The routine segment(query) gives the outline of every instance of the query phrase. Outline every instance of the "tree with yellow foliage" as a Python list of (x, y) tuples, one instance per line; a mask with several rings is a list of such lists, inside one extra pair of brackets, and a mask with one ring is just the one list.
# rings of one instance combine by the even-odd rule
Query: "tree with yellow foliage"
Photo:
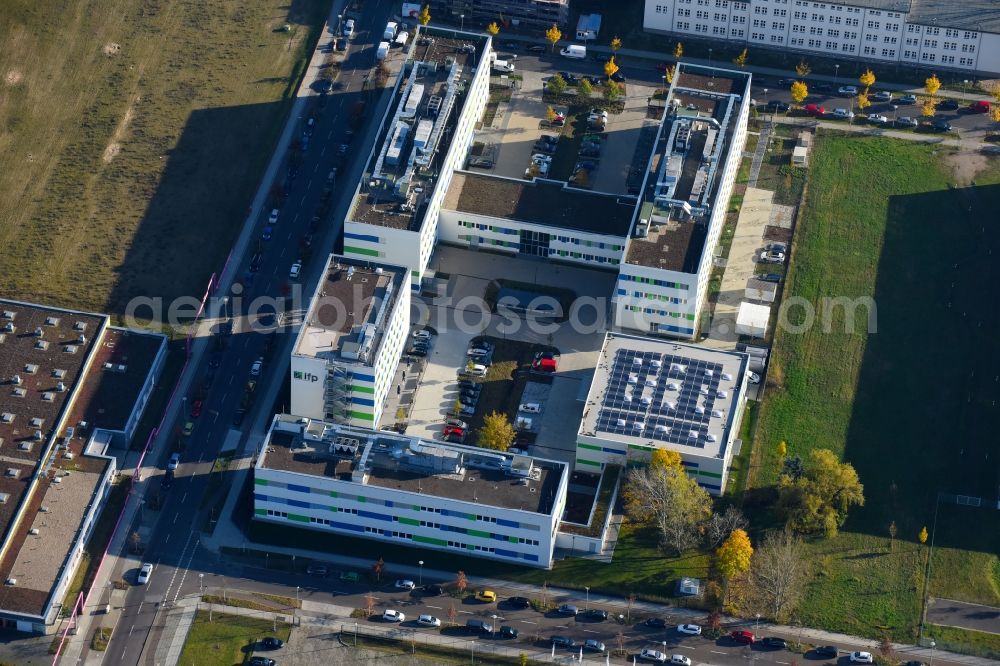
[(674, 451), (666, 449), (657, 449), (652, 452), (650, 462), (650, 466), (662, 469), (674, 468), (678, 469), (682, 468), (680, 454)]
[(801, 59), (794, 69), (799, 77), (804, 78), (808, 76), (811, 72), (811, 66), (803, 59)]
[(777, 452), (780, 458), (785, 458), (787, 455), (787, 443), (783, 440), (777, 445)]
[(418, 22), (423, 26), (427, 26), (431, 19), (431, 16), (429, 10), (429, 5), (425, 4), (422, 9), (417, 18)]
[(740, 54), (733, 59), (733, 63), (738, 67), (743, 68), (747, 65), (748, 59), (748, 49), (744, 48)]
[(856, 102), (858, 107), (861, 112), (866, 112), (864, 111), (872, 105), (872, 103), (868, 97), (867, 88), (866, 91), (862, 92), (857, 95)]
[(489, 24), (486, 28), (486, 31), (492, 36), (496, 36), (500, 31), (500, 26), (494, 21)]
[(926, 93), (932, 97), (936, 95), (941, 86), (941, 83), (936, 74), (933, 74), (925, 80), (924, 89)]
[(866, 69), (859, 77), (859, 81), (866, 91), (875, 83), (876, 79), (875, 75), (870, 68), (866, 68)]
[(790, 90), (792, 101), (796, 104), (800, 104), (808, 97), (808, 88), (807, 84), (801, 81), (796, 81), (792, 83)]
[(736, 529), (716, 551), (716, 565), (719, 571), (727, 580), (749, 571), (753, 549), (746, 531), (742, 529)]
[(610, 47), (615, 54), (621, 47), (622, 45), (622, 40), (616, 35), (610, 42)]
[(666, 82), (670, 85), (673, 81), (675, 73), (675, 66), (671, 66), (667, 68), (665, 75)]
[(932, 97), (927, 97), (922, 100), (921, 112), (922, 116), (927, 117), (934, 117), (936, 110), (936, 100)]
[(993, 123), (997, 124), (997, 129), (1000, 130), (1000, 106), (994, 104), (991, 108), (990, 113), (990, 117)]
[(613, 56), (605, 63), (603, 68), (606, 76), (610, 79), (616, 73), (620, 70), (619, 66), (616, 64), (614, 56)]
[(562, 34), (557, 25), (553, 24), (550, 28), (546, 30), (545, 35), (546, 38), (550, 43), (553, 49), (558, 41), (562, 38)]
[(918, 535), (918, 539), (921, 544), (926, 544), (929, 535), (926, 526), (923, 526)]
[(684, 52), (683, 46), (682, 42), (678, 41), (673, 51), (673, 55), (675, 59), (679, 62), (683, 56)]

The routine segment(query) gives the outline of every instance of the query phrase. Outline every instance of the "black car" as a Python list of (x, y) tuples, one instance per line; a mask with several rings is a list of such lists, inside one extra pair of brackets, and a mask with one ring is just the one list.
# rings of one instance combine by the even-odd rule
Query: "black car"
[(167, 469), (161, 481), (161, 490), (169, 490), (173, 484), (174, 478), (174, 474), (173, 470)]
[(578, 610), (577, 606), (570, 604), (563, 604), (557, 608), (556, 612), (561, 615), (571, 616), (575, 616), (578, 614)]
[(540, 44), (534, 44), (536, 45), (529, 46), (527, 50), (533, 53), (544, 53), (548, 51), (548, 47)]
[(831, 84), (819, 83), (812, 83), (809, 87), (812, 91), (820, 93), (827, 93), (832, 92), (834, 88)]
[(237, 409), (234, 413), (232, 424), (235, 428), (241, 426), (244, 419), (246, 413), (246, 409)]
[(283, 645), (283, 641), (276, 637), (264, 637), (260, 642), (261, 646), (267, 649), (280, 649)]
[(310, 86), (319, 93), (327, 93), (331, 91), (333, 86), (332, 81), (321, 79), (313, 82)]
[(422, 358), (427, 356), (428, 353), (426, 349), (413, 348), (413, 349), (408, 350), (407, 354), (410, 356)]
[(787, 644), (786, 640), (779, 637), (766, 637), (760, 640), (760, 642), (763, 646), (774, 649), (787, 649)]
[(517, 42), (508, 41), (501, 44), (502, 48), (510, 50), (517, 50), (520, 48), (520, 44)]
[(614, 56), (611, 54), (603, 53), (595, 54), (594, 59), (596, 62), (603, 63), (608, 62)]
[(572, 648), (576, 646), (576, 642), (573, 638), (564, 636), (555, 635), (550, 638), (551, 644), (557, 647)]
[(621, 71), (617, 71), (610, 77), (613, 82), (620, 83), (625, 83), (627, 80), (627, 78)]
[(602, 621), (607, 620), (608, 616), (608, 612), (603, 610), (595, 609), (588, 609), (583, 613), (583, 617), (591, 620)]
[(948, 121), (937, 119), (930, 122), (929, 129), (936, 132), (948, 132), (952, 131), (953, 127)]
[(568, 85), (576, 85), (579, 81), (578, 77), (568, 72), (564, 71), (561, 71), (557, 73)]
[(772, 112), (786, 112), (790, 109), (789, 104), (779, 100), (771, 100), (766, 104), (765, 109)]
[(526, 608), (530, 607), (530, 601), (527, 597), (514, 596), (516, 597), (511, 597), (506, 601), (507, 605), (513, 608)]
[(643, 623), (646, 627), (658, 629), (665, 629), (667, 625), (665, 619), (661, 618), (649, 618)]
[(273, 659), (261, 656), (253, 656), (249, 661), (250, 666), (276, 666), (276, 661)]
[(813, 653), (818, 656), (823, 657), (835, 658), (838, 656), (839, 652), (838, 648), (834, 646), (818, 646), (813, 649)]
[(500, 638), (505, 639), (516, 639), (519, 635), (519, 631), (515, 628), (505, 625), (500, 627), (498, 634)]
[(935, 110), (956, 110), (959, 108), (959, 104), (957, 100), (951, 99), (945, 99), (938, 102), (935, 106)]
[(425, 585), (422, 589), (423, 594), (426, 596), (438, 596), (443, 594), (443, 589), (440, 585), (432, 584), (430, 585)]
[(757, 276), (757, 278), (763, 281), (776, 283), (780, 283), (782, 276), (776, 273), (769, 273)]
[(342, 38), (336, 40), (336, 51), (346, 51), (347, 47), (348, 40)]
[(777, 83), (778, 87), (786, 87), (791, 85), (796, 82), (796, 79), (790, 78), (785, 78), (783, 79), (779, 79)]

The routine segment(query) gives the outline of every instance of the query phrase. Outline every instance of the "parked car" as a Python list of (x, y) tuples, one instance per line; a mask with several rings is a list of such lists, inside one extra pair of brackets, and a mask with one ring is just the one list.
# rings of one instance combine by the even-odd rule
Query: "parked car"
[(917, 100), (917, 96), (910, 94), (896, 98), (894, 101), (898, 105), (907, 105), (916, 104)]
[(153, 567), (152, 563), (143, 563), (137, 575), (137, 583), (141, 585), (147, 584), (150, 578)]
[(530, 607), (530, 600), (525, 597), (516, 596), (508, 598), (506, 602), (509, 607), (516, 608), (522, 609)]
[(773, 649), (787, 649), (787, 642), (785, 639), (778, 637), (765, 637), (759, 642), (764, 646)]
[(740, 630), (735, 630), (730, 633), (730, 638), (737, 643), (745, 645), (752, 645), (756, 640), (755, 636), (752, 631)]
[(787, 253), (787, 244), (783, 242), (772, 242), (765, 245), (765, 250), (770, 251), (774, 251), (783, 253)]
[(666, 621), (662, 618), (651, 617), (645, 620), (643, 624), (647, 627), (657, 629), (664, 629), (666, 626)]
[(816, 117), (822, 117), (827, 113), (824, 106), (813, 103), (809, 103), (811, 104), (807, 104), (802, 108), (805, 115)]
[(539, 44), (534, 44), (536, 45), (529, 46), (527, 50), (533, 53), (545, 53), (549, 50), (546, 46)]
[(953, 130), (952, 126), (949, 122), (940, 119), (936, 119), (930, 123), (930, 127), (933, 131), (938, 132), (949, 132)]
[(501, 626), (498, 632), (498, 636), (502, 639), (514, 639), (518, 638), (519, 634), (518, 629), (512, 627), (507, 625), (503, 625), (505, 626)]
[(894, 125), (899, 128), (916, 128), (919, 123), (915, 118), (909, 117), (899, 117), (894, 121)]
[(935, 104), (935, 109), (939, 111), (950, 110), (956, 110), (959, 108), (959, 104), (957, 100), (951, 99), (944, 99)]
[(320, 564), (309, 564), (306, 571), (308, 575), (316, 576), (321, 577), (325, 577), (328, 573), (328, 569), (326, 565)]
[(864, 651), (855, 651), (850, 654), (850, 662), (853, 663), (868, 664), (872, 664), (874, 660), (872, 654), (868, 652)]
[(596, 609), (587, 609), (583, 614), (584, 617), (591, 620), (604, 621), (608, 619), (608, 612), (604, 610)]
[(772, 100), (762, 107), (764, 110), (774, 112), (787, 112), (791, 106), (788, 103), (778, 100)]
[(194, 425), (193, 421), (189, 421), (191, 420), (185, 422), (181, 433), (185, 436), (189, 436), (193, 433)]
[(415, 348), (410, 348), (407, 352), (408, 356), (418, 357), (422, 358), (427, 356), (428, 352), (426, 349), (413, 347)]
[(699, 625), (693, 624), (681, 624), (677, 626), (677, 632), (688, 635), (701, 635), (702, 629)]
[(432, 332), (426, 329), (421, 329), (413, 332), (412, 337), (419, 340), (428, 340), (433, 336)]
[[(454, 418), (448, 418), (445, 422), (446, 425), (450, 426), (464, 429), (468, 427), (466, 422), (460, 419)], [(438, 594), (440, 594), (440, 586), (425, 586), (425, 589), (429, 587), (437, 587), (439, 591), (438, 590)], [(514, 597), (519, 599), (522, 597)]]
[(387, 609), (383, 614), (382, 619), (386, 622), (400, 622), (400, 623), (405, 621), (405, 614), (399, 611), (391, 609)]
[(428, 596), (438, 596), (443, 594), (443, 589), (440, 585), (434, 584), (431, 584), (423, 586), (422, 591), (423, 595)]
[(763, 263), (780, 263), (784, 262), (786, 256), (784, 253), (775, 251), (766, 251), (761, 253), (760, 260)]
[(466, 630), (471, 633), (486, 634), (491, 634), (494, 626), (482, 620), (476, 619), (470, 619), (466, 621)]
[(692, 662), (691, 659), (683, 655), (675, 654), (670, 657), (670, 663), (676, 666), (691, 666)]
[(757, 276), (757, 279), (768, 282), (776, 283), (780, 283), (782, 276), (776, 273), (768, 273)]
[(481, 590), (476, 592), (475, 598), (476, 600), (486, 602), (496, 602), (497, 596), (495, 592), (490, 590)]
[(598, 640), (594, 639), (587, 639), (583, 645), (583, 649), (589, 651), (603, 653), (606, 651), (606, 647), (604, 643)]
[(871, 114), (867, 116), (867, 121), (872, 124), (881, 125), (887, 125), (891, 122), (887, 116), (878, 114)]
[(839, 652), (838, 648), (834, 646), (818, 646), (813, 649), (813, 653), (818, 656), (822, 657), (835, 658), (838, 656)]
[(570, 604), (563, 604), (558, 607), (556, 612), (561, 615), (574, 616), (578, 615), (578, 610), (577, 606)]
[(969, 104), (967, 108), (970, 113), (988, 113), (991, 107), (990, 102), (983, 100), (978, 101), (974, 101)]
[(854, 96), (858, 94), (858, 88), (855, 86), (841, 86), (837, 91), (839, 95), (846, 96)]
[(750, 384), (755, 384), (753, 385), (759, 384), (761, 380), (761, 376), (757, 373), (752, 371), (747, 371), (746, 376)]
[(289, 273), (289, 278), (295, 280), (299, 278), (301, 272), (302, 266), (301, 260), (292, 264)]
[(415, 589), (416, 585), (412, 580), (404, 579), (397, 579), (394, 584), (394, 588), (400, 590), (407, 590), (411, 591)]
[(278, 221), (279, 213), (279, 209), (275, 208), (271, 210), (268, 221), (269, 225), (275, 225)]
[(259, 358), (252, 363), (250, 371), (250, 375), (254, 377), (260, 376), (262, 368), (263, 362), (263, 358)]
[(423, 614), (418, 617), (417, 622), (420, 626), (437, 627), (441, 627), (441, 620), (433, 615)]
[(257, 655), (250, 658), (248, 662), (249, 666), (277, 666), (277, 662), (273, 659), (266, 657)]
[(519, 406), (519, 411), (522, 412), (532, 414), (537, 414), (541, 412), (541, 403), (529, 402), (531, 403), (521, 403)]
[(282, 640), (276, 637), (264, 637), (260, 642), (260, 646), (266, 649), (279, 649), (285, 644)]
[(645, 661), (650, 661), (656, 663), (664, 663), (668, 660), (666, 654), (654, 649), (646, 648), (639, 653), (638, 658)]
[(879, 92), (872, 93), (869, 97), (870, 100), (874, 102), (888, 103), (893, 100), (893, 94), (889, 91), (877, 91)]
[(204, 404), (203, 400), (194, 400), (191, 406), (191, 410), (190, 414), (192, 418), (198, 418), (202, 413)]
[(831, 118), (836, 119), (845, 119), (852, 120), (855, 116), (854, 112), (848, 109), (844, 108), (835, 108), (830, 115)]
[(167, 471), (176, 471), (179, 466), (180, 460), (180, 453), (174, 452), (171, 456), (168, 462), (167, 467)]
[(573, 638), (559, 635), (553, 635), (550, 639), (551, 644), (557, 647), (568, 648), (572, 648), (576, 646), (576, 642)]

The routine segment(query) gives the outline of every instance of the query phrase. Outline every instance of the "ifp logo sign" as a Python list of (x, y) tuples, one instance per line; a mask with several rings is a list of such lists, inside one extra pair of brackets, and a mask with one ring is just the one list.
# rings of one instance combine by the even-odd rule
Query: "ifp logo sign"
[(317, 382), (320, 378), (316, 375), (311, 373), (298, 371), (293, 371), (293, 379), (304, 381), (313, 382)]

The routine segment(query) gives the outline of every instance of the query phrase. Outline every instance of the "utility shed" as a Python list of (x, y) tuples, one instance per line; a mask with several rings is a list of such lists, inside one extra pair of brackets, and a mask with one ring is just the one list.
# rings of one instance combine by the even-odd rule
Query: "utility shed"
[(770, 315), (770, 310), (769, 306), (751, 303), (745, 301), (741, 303), (738, 313), (736, 324), (736, 333), (742, 335), (750, 335), (756, 337), (763, 337), (767, 331)]

